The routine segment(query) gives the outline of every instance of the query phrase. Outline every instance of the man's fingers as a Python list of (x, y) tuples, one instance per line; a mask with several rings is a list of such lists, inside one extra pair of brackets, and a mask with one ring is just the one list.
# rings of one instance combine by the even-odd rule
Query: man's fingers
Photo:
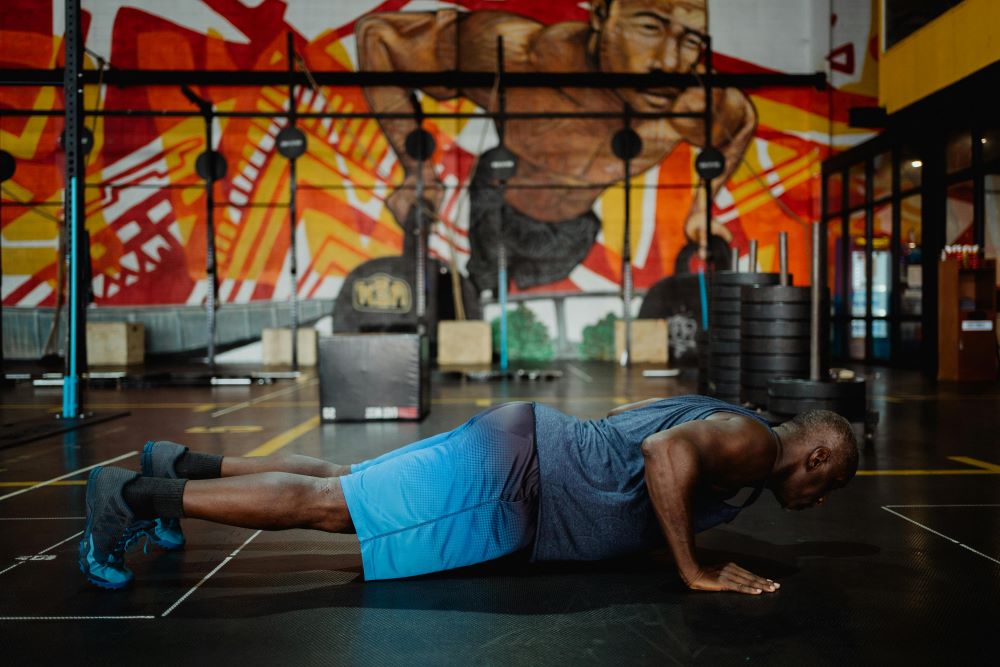
[(761, 590), (771, 592), (776, 590), (781, 586), (774, 581), (754, 574), (735, 564), (731, 564), (724, 569), (724, 574), (733, 578), (733, 580)]
[(762, 593), (761, 589), (742, 583), (730, 584), (727, 588), (732, 591), (752, 595), (758, 595)]

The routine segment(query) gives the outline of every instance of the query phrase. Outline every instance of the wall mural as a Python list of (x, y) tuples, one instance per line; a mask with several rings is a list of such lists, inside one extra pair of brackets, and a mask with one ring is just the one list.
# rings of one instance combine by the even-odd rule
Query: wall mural
[[(286, 70), (286, 32), (294, 32), (296, 49), (313, 71), (496, 69), (496, 36), (503, 36), (507, 71), (687, 71), (698, 66), (708, 14), (704, 0), (597, 0), (593, 3), (465, 0), (451, 3), (364, 0), (350, 3), (213, 0), (164, 3), (147, 0), (84, 1), (87, 47), (121, 69)], [(513, 290), (550, 293), (611, 293), (619, 289), (623, 232), (623, 165), (611, 150), (611, 137), (622, 125), (618, 119), (551, 119), (510, 121), (504, 142), (519, 160), (503, 201), (477, 168), (477, 156), (498, 143), (496, 127), (482, 120), (429, 119), (424, 123), (437, 142), (425, 174), (436, 221), (429, 241), (431, 257), (456, 267), (479, 291), (495, 286), (497, 225), (501, 209), (506, 210)], [(808, 34), (745, 49), (724, 35), (740, 34), (739, 17), (729, 3), (710, 3), (716, 69), (727, 72), (810, 72), (830, 64), (836, 88), (830, 93), (804, 89), (717, 90), (714, 141), (727, 162), (713, 206), (718, 250), (745, 256), (750, 238), (760, 242), (759, 263), (764, 270), (777, 269), (777, 234), (790, 233), (792, 273), (808, 278), (808, 223), (819, 216), (819, 164), (832, 148), (846, 147), (871, 136), (847, 126), (848, 107), (874, 104), (871, 0), (837, 0), (833, 49), (811, 62), (794, 49)], [(202, 119), (166, 117), (88, 118), (95, 140), (87, 164), (86, 208), (93, 267), (93, 292), (96, 305), (202, 304), (205, 298), (204, 190), (194, 160), (205, 147)], [(298, 161), (298, 292), (302, 298), (335, 298), (352, 270), (370, 260), (402, 255), (406, 221), (412, 214), (415, 165), (401, 150), (412, 121), (299, 119), (310, 148)], [(289, 296), (288, 161), (276, 151), (275, 138), (285, 119), (218, 118), (214, 135), (230, 169), (217, 188), (217, 240), (221, 303), (285, 299)], [(61, 117), (1, 117), (0, 146), (18, 160), (15, 176), (3, 184), (3, 306), (53, 306), (56, 300), (58, 230), (62, 195)], [(692, 163), (704, 138), (701, 123), (690, 119), (634, 120), (644, 146), (632, 167), (632, 253), (636, 288), (646, 289), (665, 276), (696, 271), (704, 216)], [(52, 68), (62, 63), (62, 2), (23, 0), (0, 7), (0, 68)], [(509, 111), (620, 111), (626, 102), (638, 111), (700, 110), (701, 90), (520, 89), (506, 94)], [(314, 111), (400, 111), (412, 108), (405, 89), (299, 88), (298, 109)], [(194, 110), (177, 87), (86, 87), (86, 108)], [(287, 88), (212, 86), (197, 90), (221, 111), (280, 111), (287, 109)], [(423, 110), (470, 112), (497, 104), (491, 90), (432, 90), (418, 91)], [(0, 108), (61, 109), (61, 89), (38, 87), (0, 88)], [(739, 2), (740, 11), (762, 20), (782, 13), (774, 0)]]

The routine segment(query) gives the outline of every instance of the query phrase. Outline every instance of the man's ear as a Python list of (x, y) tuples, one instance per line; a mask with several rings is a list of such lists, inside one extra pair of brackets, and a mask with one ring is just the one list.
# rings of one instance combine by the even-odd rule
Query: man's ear
[(823, 446), (819, 446), (811, 452), (807, 460), (807, 470), (812, 471), (828, 462), (831, 457), (831, 450), (827, 447)]

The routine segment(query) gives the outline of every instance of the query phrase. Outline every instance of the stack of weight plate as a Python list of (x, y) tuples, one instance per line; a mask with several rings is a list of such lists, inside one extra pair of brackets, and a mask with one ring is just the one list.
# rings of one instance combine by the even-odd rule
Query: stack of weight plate
[(740, 391), (742, 402), (763, 408), (768, 405), (768, 381), (778, 377), (800, 378), (808, 376), (810, 355), (810, 316), (811, 288), (773, 285), (754, 288), (743, 287), (741, 317), (741, 358)]
[(780, 378), (769, 383), (767, 408), (769, 412), (778, 417), (789, 417), (804, 411), (819, 409), (832, 411), (852, 422), (866, 422), (866, 437), (868, 437), (868, 429), (875, 424), (868, 424), (866, 382), (861, 378), (844, 381), (813, 381), (806, 379)]
[(764, 285), (775, 285), (780, 281), (780, 275), (776, 273), (744, 273), (728, 271), (719, 271), (711, 274), (710, 302), (710, 328), (709, 391), (710, 395), (735, 404), (740, 404), (741, 356), (741, 304), (743, 288)]

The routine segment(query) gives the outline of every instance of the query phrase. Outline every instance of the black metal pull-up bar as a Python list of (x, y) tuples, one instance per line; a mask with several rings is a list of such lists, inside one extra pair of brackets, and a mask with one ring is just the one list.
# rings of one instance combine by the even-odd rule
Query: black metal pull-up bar
[[(455, 70), (434, 72), (327, 71), (235, 70), (180, 70), (122, 69), (114, 68), (104, 72), (103, 84), (118, 86), (176, 86), (180, 85), (265, 86), (314, 85), (340, 87), (394, 86), (408, 88), (439, 87), (458, 88), (492, 88), (496, 72)], [(803, 87), (825, 90), (827, 86), (826, 74), (821, 72), (802, 74), (768, 73), (686, 73), (655, 71), (644, 73), (594, 72), (506, 72), (505, 87), (605, 88), (712, 87), (731, 87), (745, 89), (768, 87)], [(55, 86), (63, 83), (63, 69), (0, 69), (0, 86)], [(82, 79), (85, 84), (98, 84), (99, 74), (96, 70), (82, 71)]]

